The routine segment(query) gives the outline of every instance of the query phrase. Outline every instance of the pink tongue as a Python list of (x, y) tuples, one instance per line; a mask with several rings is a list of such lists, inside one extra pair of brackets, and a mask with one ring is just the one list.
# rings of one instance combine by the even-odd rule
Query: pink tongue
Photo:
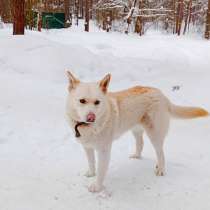
[(93, 113), (89, 113), (87, 116), (87, 122), (94, 122), (95, 120), (95, 114)]

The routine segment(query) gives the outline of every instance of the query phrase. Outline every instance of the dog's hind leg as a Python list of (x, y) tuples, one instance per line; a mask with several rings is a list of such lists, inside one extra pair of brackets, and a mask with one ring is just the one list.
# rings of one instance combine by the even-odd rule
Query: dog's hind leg
[(128, 157), (132, 158), (139, 159), (141, 158), (141, 154), (143, 149), (144, 144), (143, 139), (143, 131), (144, 131), (142, 127), (139, 125), (135, 126), (132, 130), (133, 136), (134, 134), (136, 144), (135, 148), (135, 152), (131, 155)]
[(159, 176), (163, 176), (165, 173), (165, 160), (163, 148), (164, 140), (168, 130), (169, 124), (169, 117), (168, 113), (158, 112), (160, 113), (156, 113), (155, 116), (151, 117), (147, 115), (144, 116), (142, 120), (142, 124), (145, 129), (146, 132), (151, 141), (152, 144), (155, 150), (157, 158), (157, 164), (155, 170), (156, 175)]

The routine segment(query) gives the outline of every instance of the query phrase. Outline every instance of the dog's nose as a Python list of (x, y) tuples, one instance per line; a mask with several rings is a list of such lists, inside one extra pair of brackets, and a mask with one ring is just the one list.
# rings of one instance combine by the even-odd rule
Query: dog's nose
[(94, 113), (92, 112), (90, 112), (87, 116), (87, 120), (86, 118), (87, 122), (94, 122), (96, 117)]

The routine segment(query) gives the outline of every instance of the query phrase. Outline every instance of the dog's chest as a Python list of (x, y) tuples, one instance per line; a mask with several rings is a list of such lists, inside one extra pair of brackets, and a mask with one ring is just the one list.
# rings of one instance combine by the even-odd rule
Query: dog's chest
[(106, 127), (102, 130), (98, 130), (95, 128), (83, 127), (78, 129), (80, 133), (81, 136), (75, 139), (77, 140), (77, 141), (83, 145), (83, 146), (92, 148), (96, 148), (104, 144), (108, 143), (112, 141), (112, 130), (107, 127)]

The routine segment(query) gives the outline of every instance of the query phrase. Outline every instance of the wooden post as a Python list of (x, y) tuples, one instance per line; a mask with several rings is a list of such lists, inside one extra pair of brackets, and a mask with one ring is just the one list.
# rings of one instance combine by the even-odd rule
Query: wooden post
[(205, 38), (207, 39), (210, 39), (210, 0), (208, 0), (208, 7), (206, 21)]
[(24, 35), (25, 18), (25, 7), (24, 9), (25, 5), (25, 0), (13, 0), (13, 35)]

